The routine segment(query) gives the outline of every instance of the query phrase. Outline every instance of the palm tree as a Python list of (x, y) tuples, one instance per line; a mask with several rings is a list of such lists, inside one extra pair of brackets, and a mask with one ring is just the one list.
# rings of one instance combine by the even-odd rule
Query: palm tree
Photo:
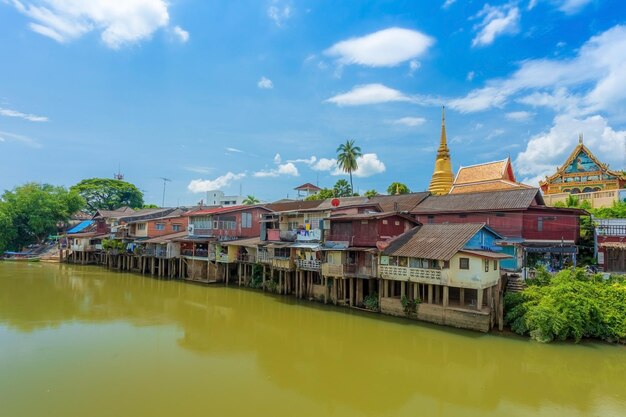
[(348, 173), (350, 177), (350, 187), (352, 191), (353, 189), (352, 171), (353, 172), (358, 169), (357, 158), (362, 156), (361, 148), (354, 145), (355, 140), (347, 140), (345, 144), (341, 144), (337, 149), (337, 161), (339, 168)]
[(243, 201), (242, 203), (245, 205), (252, 205), (260, 203), (260, 200), (256, 198), (256, 197), (252, 195), (248, 195)]

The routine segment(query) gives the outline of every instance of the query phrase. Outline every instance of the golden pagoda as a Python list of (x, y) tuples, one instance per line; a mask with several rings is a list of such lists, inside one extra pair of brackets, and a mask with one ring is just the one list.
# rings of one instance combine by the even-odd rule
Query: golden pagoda
[(442, 122), (440, 144), (439, 148), (438, 148), (434, 171), (428, 191), (435, 195), (443, 195), (448, 193), (452, 187), (454, 179), (454, 175), (452, 169), (449, 148), (448, 150), (445, 126), (445, 107), (442, 107)]

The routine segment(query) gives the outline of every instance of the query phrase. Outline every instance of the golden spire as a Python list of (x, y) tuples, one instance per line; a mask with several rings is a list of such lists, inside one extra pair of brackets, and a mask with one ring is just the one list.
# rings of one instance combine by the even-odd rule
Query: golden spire
[(442, 109), (442, 121), (440, 143), (437, 154), (434, 171), (428, 191), (429, 191), (433, 194), (447, 194), (450, 190), (452, 188), (454, 177), (451, 166), (450, 153), (447, 145), (447, 141), (445, 125), (445, 105)]

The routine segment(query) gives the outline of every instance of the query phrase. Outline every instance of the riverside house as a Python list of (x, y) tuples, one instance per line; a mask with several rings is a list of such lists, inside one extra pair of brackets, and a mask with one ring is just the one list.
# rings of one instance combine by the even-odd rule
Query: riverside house
[(379, 258), (378, 275), (380, 279), (379, 305), (381, 313), (399, 316), (406, 316), (430, 322), (487, 332), (495, 324), (497, 307), (500, 302), (500, 262), (509, 258), (496, 243), (502, 237), (484, 224), (467, 223), (463, 224), (428, 224), (418, 226), (398, 237), (381, 245), (382, 252)]

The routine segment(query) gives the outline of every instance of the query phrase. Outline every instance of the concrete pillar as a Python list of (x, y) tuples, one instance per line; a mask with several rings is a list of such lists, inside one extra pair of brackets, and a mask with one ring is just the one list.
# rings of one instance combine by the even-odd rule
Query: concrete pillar
[(448, 286), (444, 286), (443, 289), (443, 307), (448, 307), (449, 299), (449, 288)]
[(408, 284), (408, 283), (405, 282), (401, 282), (400, 285), (400, 294), (401, 298), (406, 296), (406, 293), (405, 289)]
[(476, 309), (479, 311), (481, 311), (483, 302), (483, 298), (484, 290), (482, 289), (478, 289), (477, 292), (477, 300)]
[(465, 290), (464, 288), (460, 288), (460, 307), (464, 307), (465, 303)]
[(439, 304), (440, 300), (440, 298), (441, 286), (437, 285), (435, 287), (435, 304)]
[(349, 278), (349, 304), (351, 308), (354, 304), (354, 278)]

